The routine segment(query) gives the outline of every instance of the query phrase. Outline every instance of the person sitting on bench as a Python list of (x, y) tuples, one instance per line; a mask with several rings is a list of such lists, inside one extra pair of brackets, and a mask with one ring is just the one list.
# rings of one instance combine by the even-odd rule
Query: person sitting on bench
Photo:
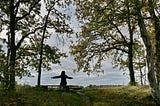
[(67, 83), (66, 79), (73, 79), (73, 78), (66, 75), (64, 70), (63, 72), (62, 70), (61, 75), (57, 76), (51, 77), (52, 79), (57, 78), (61, 78), (60, 86), (60, 90), (62, 88), (67, 90), (69, 88), (66, 87)]

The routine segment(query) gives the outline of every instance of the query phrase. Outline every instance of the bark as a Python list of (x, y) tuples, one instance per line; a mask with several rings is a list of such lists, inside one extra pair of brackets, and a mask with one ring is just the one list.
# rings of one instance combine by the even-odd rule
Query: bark
[(43, 33), (41, 41), (40, 55), (39, 63), (38, 72), (38, 78), (37, 85), (40, 86), (41, 80), (41, 70), (43, 59), (43, 48), (45, 36), (45, 34), (48, 22), (48, 18), (50, 14), (51, 10), (51, 7), (48, 11), (48, 13), (46, 17), (44, 26)]
[(141, 37), (143, 41), (146, 48), (146, 55), (148, 70), (148, 77), (149, 83), (151, 88), (152, 96), (159, 101), (160, 101), (160, 91), (159, 87), (157, 83), (156, 74), (154, 60), (154, 51), (151, 44), (151, 39), (150, 41), (149, 35), (146, 28), (143, 17), (141, 13), (141, 9), (140, 5), (139, 0), (135, 0), (135, 8), (138, 19), (138, 24), (140, 29)]
[(154, 5), (152, 1), (153, 0), (148, 0), (148, 4), (150, 8), (149, 9), (150, 17), (151, 15), (151, 20), (153, 24), (155, 33), (155, 42), (156, 40), (155, 49), (155, 59), (154, 57), (155, 61), (155, 68), (157, 83), (157, 88), (154, 95), (155, 99), (157, 99), (157, 100), (160, 105), (160, 89), (159, 84), (160, 86), (159, 82), (160, 84), (160, 52), (159, 54), (160, 50), (160, 22), (157, 16), (156, 15), (156, 14), (154, 10)]
[(154, 8), (154, 6), (152, 0), (149, 0), (149, 7), (150, 7), (149, 11), (151, 16), (151, 20), (153, 24), (155, 31), (155, 38), (156, 42), (155, 49), (156, 47), (155, 56), (156, 56), (155, 59), (155, 64), (157, 77), (158, 85), (159, 85), (160, 71), (160, 52), (159, 54), (160, 50), (160, 22), (158, 18), (155, 13)]
[(143, 83), (143, 74), (141, 68), (140, 68), (139, 72), (140, 70), (140, 79), (141, 85), (145, 85)]
[(133, 55), (132, 51), (133, 39), (133, 35), (129, 35), (132, 37), (130, 39), (131, 41), (129, 45), (129, 50), (128, 54), (129, 62), (129, 70), (130, 74), (129, 72), (130, 76), (130, 83), (131, 85), (135, 85), (136, 84), (134, 72), (133, 65)]
[(129, 3), (127, 3), (127, 8), (128, 12), (127, 17), (127, 21), (129, 32), (130, 37), (130, 41), (128, 47), (129, 50), (128, 51), (129, 65), (130, 79), (130, 83), (131, 85), (135, 85), (136, 84), (134, 72), (133, 65), (133, 49), (132, 51), (133, 47), (133, 32), (134, 28), (132, 28), (131, 24), (130, 20), (131, 22), (130, 13)]
[(11, 43), (10, 48), (11, 52), (10, 57), (10, 63), (9, 67), (10, 65), (9, 69), (10, 81), (9, 88), (10, 90), (14, 90), (15, 88), (15, 65), (16, 53), (15, 38), (15, 19), (14, 8), (15, 10), (14, 4), (14, 0), (10, 0), (10, 31)]

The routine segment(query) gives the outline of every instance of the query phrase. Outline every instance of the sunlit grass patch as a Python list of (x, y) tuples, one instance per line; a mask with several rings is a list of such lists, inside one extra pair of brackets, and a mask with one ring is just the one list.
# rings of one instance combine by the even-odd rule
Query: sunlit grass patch
[(149, 87), (135, 86), (122, 86), (118, 87), (107, 87), (102, 88), (86, 89), (82, 91), (86, 94), (86, 95), (90, 97), (94, 105), (95, 106), (149, 106), (155, 106), (155, 102), (153, 100), (150, 95), (150, 91)]

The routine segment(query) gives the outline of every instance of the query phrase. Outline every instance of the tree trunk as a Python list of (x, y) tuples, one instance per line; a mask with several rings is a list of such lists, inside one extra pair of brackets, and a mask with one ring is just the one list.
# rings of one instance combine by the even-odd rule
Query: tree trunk
[(155, 47), (155, 59), (154, 57), (155, 61), (155, 69), (157, 85), (156, 91), (154, 96), (157, 100), (160, 105), (160, 86), (159, 88), (160, 82), (160, 23), (159, 19), (156, 15), (155, 11), (154, 10), (154, 5), (152, 1), (153, 0), (148, 0), (148, 4), (150, 8), (149, 7), (149, 11), (151, 18), (151, 20), (153, 24), (155, 33), (155, 40), (156, 44), (154, 45)]
[(130, 44), (129, 49), (129, 55), (128, 53), (129, 61), (129, 70), (130, 74), (129, 72), (130, 76), (130, 84), (132, 85), (136, 85), (135, 76), (134, 76), (133, 63), (133, 59), (132, 48), (132, 44)]
[(15, 88), (15, 65), (16, 53), (15, 38), (15, 21), (14, 6), (14, 0), (10, 0), (10, 33), (11, 37), (10, 35), (11, 41), (10, 49), (11, 51), (10, 60), (9, 69), (10, 81), (9, 88), (10, 90), (14, 90)]
[[(144, 85), (143, 82), (143, 74), (141, 68), (140, 68), (139, 72), (140, 70), (140, 82), (142, 86)], [(141, 67), (140, 65), (139, 67)]]
[(132, 85), (136, 85), (135, 77), (134, 73), (133, 64), (133, 53), (132, 48), (133, 50), (132, 46), (133, 48), (133, 30), (134, 30), (131, 25), (131, 24), (130, 20), (131, 22), (130, 13), (129, 3), (127, 3), (128, 14), (127, 15), (127, 21), (129, 32), (130, 37), (130, 41), (128, 47), (129, 50), (128, 51), (129, 65), (129, 70), (130, 74), (129, 72), (130, 76), (130, 84)]
[(41, 41), (40, 55), (39, 63), (38, 72), (38, 78), (37, 85), (40, 86), (41, 78), (41, 70), (43, 59), (43, 48), (45, 36), (46, 29), (47, 27), (48, 19), (51, 9), (51, 7), (48, 11), (48, 13), (45, 20), (45, 25), (44, 26), (43, 33)]
[(149, 0), (149, 4), (150, 10), (149, 8), (150, 12), (149, 10), (151, 17), (151, 18), (155, 31), (155, 39), (156, 43), (155, 48), (156, 48), (155, 55), (156, 56), (155, 58), (155, 62), (156, 66), (155, 64), (156, 69), (157, 79), (159, 85), (160, 71), (160, 52), (159, 54), (160, 50), (160, 22), (154, 11), (154, 7), (152, 1), (153, 0)]
[(150, 86), (152, 89), (151, 88), (152, 95), (156, 100), (160, 101), (160, 91), (159, 87), (157, 83), (156, 72), (155, 67), (154, 54), (153, 56), (154, 52), (151, 44), (151, 41), (148, 34), (144, 21), (144, 20), (141, 13), (141, 9), (140, 5), (139, 0), (135, 0), (135, 8), (138, 19), (138, 24), (140, 29), (141, 37), (143, 41), (146, 48), (146, 55), (148, 70), (148, 78)]

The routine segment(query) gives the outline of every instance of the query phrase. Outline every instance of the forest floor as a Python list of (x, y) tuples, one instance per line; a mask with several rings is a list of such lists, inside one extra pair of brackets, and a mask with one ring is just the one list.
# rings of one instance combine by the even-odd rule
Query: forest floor
[(23, 87), (19, 87), (15, 92), (8, 92), (0, 90), (0, 106), (156, 106), (156, 102), (152, 99), (149, 87), (137, 86), (116, 86), (114, 87), (100, 87), (84, 88), (80, 90), (73, 90), (66, 92), (67, 91), (57, 90), (46, 90), (38, 88)]

